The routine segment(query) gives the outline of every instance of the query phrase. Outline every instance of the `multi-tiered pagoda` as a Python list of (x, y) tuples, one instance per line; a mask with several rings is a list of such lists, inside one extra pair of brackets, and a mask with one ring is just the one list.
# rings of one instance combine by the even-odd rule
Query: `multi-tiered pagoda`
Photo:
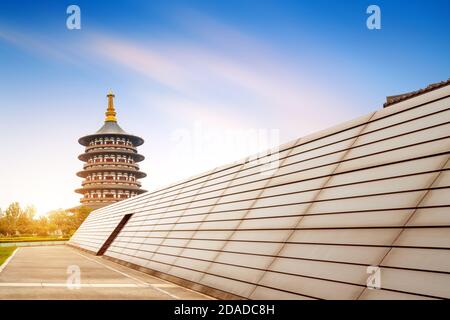
[(83, 195), (80, 201), (82, 204), (94, 208), (98, 208), (146, 192), (146, 190), (141, 189), (141, 183), (137, 180), (146, 176), (144, 172), (139, 171), (139, 167), (137, 163), (143, 160), (144, 156), (138, 153), (136, 148), (145, 142), (142, 138), (127, 133), (117, 124), (116, 114), (114, 104), (114, 95), (111, 91), (107, 96), (108, 100), (105, 123), (96, 133), (82, 137), (78, 141), (81, 145), (85, 146), (85, 152), (77, 158), (84, 162), (83, 171), (78, 172), (77, 176), (84, 178), (81, 188), (74, 191)]

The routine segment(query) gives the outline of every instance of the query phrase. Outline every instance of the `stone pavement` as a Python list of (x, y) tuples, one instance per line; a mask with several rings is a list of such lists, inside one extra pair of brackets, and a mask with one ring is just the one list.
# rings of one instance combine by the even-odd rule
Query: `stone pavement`
[(52, 246), (22, 247), (17, 249), (7, 264), (0, 273), (0, 299), (160, 299), (213, 299), (205, 295), (138, 271), (120, 265), (108, 260), (82, 252), (64, 245)]

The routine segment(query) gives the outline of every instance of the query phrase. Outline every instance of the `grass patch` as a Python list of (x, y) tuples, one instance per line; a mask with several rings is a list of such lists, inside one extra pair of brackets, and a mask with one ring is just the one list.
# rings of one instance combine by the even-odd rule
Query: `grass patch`
[(21, 242), (25, 242), (44, 241), (65, 241), (69, 240), (69, 237), (59, 237), (31, 236), (25, 236), (23, 237), (0, 237), (0, 243)]
[(13, 253), (16, 248), (17, 247), (0, 247), (0, 267), (8, 257)]

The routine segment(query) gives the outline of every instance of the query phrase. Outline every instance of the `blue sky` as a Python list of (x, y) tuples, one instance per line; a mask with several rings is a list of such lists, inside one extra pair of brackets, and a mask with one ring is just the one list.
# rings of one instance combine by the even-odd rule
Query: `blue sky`
[[(0, 207), (4, 208), (13, 201), (36, 205), (41, 213), (55, 208), (76, 205), (79, 197), (73, 191), (81, 182), (74, 174), (83, 166), (76, 156), (83, 151), (77, 143), (78, 137), (95, 131), (101, 126), (106, 105), (106, 94), (110, 88), (115, 92), (119, 123), (129, 132), (143, 136), (147, 143), (139, 149), (147, 158), (141, 166), (149, 175), (143, 182), (145, 189), (152, 189), (243, 157), (265, 147), (263, 142), (242, 144), (243, 138), (257, 132), (271, 136), (273, 142), (282, 143), (379, 109), (387, 96), (417, 89), (448, 78), (450, 67), (450, 1), (440, 1), (267, 1), (17, 1), (0, 1), (0, 127), (3, 133), (3, 151), (0, 160)], [(76, 3), (81, 9), (81, 30), (67, 30), (66, 25), (66, 7)], [(371, 3), (381, 7), (381, 30), (368, 30), (366, 9)]]

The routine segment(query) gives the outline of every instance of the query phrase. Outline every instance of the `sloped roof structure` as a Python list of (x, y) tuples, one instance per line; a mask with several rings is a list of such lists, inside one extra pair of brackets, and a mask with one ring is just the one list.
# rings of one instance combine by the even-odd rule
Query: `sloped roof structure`
[(386, 97), (386, 102), (384, 103), (384, 107), (387, 107), (391, 105), (408, 99), (428, 92), (436, 89), (442, 87), (446, 86), (450, 84), (450, 77), (448, 80), (435, 83), (431, 84), (424, 88), (414, 91), (398, 95), (390, 96)]
[(450, 88), (448, 84), (408, 97), (370, 114), (280, 146), (278, 168), (267, 168), (267, 163), (273, 161), (273, 154), (265, 160), (252, 157), (220, 167), (161, 189), (93, 211), (70, 240), (71, 245), (220, 298), (265, 299), (437, 299), (450, 297)]

